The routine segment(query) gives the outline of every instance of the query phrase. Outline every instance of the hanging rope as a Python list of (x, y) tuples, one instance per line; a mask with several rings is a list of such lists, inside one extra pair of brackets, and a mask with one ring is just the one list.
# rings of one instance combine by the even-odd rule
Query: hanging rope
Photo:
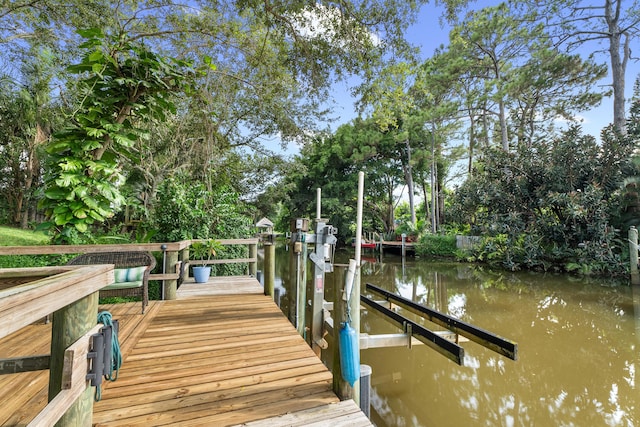
[[(117, 332), (114, 327), (111, 313), (107, 311), (103, 311), (98, 314), (97, 321), (105, 326), (110, 326), (113, 332), (112, 339), (112, 360), (109, 365), (105, 360), (105, 365), (107, 365), (107, 369), (104, 374), (104, 379), (111, 381), (116, 381), (118, 376), (118, 371), (122, 364), (122, 355), (119, 343)], [(95, 401), (99, 401), (101, 398), (101, 387), (96, 387)]]
[(346, 304), (346, 323), (350, 324), (352, 320), (351, 313), (351, 302), (355, 292), (355, 283), (357, 271), (357, 266), (350, 260), (345, 286), (343, 299), (345, 300)]
[(351, 324), (352, 320), (351, 315), (351, 299), (353, 294), (353, 290), (354, 286), (351, 286), (350, 292), (347, 296), (346, 301), (346, 322), (347, 324)]

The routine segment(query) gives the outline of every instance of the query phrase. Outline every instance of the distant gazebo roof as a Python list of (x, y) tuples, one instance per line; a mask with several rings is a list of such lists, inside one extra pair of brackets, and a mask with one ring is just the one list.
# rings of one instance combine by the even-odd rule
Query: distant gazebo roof
[(256, 223), (256, 227), (259, 228), (273, 228), (274, 223), (267, 218), (265, 217)]

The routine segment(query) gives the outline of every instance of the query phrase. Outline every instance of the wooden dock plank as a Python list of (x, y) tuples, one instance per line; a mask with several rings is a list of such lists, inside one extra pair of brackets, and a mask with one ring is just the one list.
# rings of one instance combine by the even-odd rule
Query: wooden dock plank
[(320, 406), (275, 417), (241, 424), (233, 427), (300, 427), (315, 426), (320, 427), (330, 425), (333, 427), (347, 427), (372, 426), (371, 422), (365, 417), (353, 400), (346, 400), (341, 402)]
[[(145, 315), (140, 314), (139, 303), (110, 305), (106, 307), (120, 323), (120, 338), (124, 361), (117, 381), (103, 383), (102, 400), (94, 405), (93, 423), (97, 426), (175, 425), (188, 426), (226, 426), (278, 418), (280, 423), (263, 425), (288, 425), (289, 420), (320, 425), (345, 426), (372, 425), (362, 422), (367, 419), (354, 404), (341, 403), (332, 391), (332, 376), (269, 297), (263, 295), (261, 286), (253, 278), (239, 277), (224, 280), (215, 279), (205, 285), (183, 284), (178, 291), (178, 300), (160, 302), (152, 301)], [(46, 402), (48, 371), (27, 373), (13, 385), (20, 384), (19, 403), (13, 403), (12, 409), (0, 408), (0, 425), (25, 425)], [(10, 352), (39, 351), (49, 345), (50, 325), (39, 325), (48, 332), (27, 332), (34, 342), (26, 346), (19, 338), (0, 340), (0, 348), (5, 352), (4, 344), (11, 342)], [(27, 376), (39, 392), (24, 387)], [(0, 391), (4, 390), (8, 375), (0, 378)]]
[[(6, 388), (10, 393), (9, 397), (5, 396), (2, 400), (3, 403), (0, 409), (0, 426), (7, 426), (26, 425), (35, 415), (39, 411), (44, 408), (47, 402), (46, 388), (48, 387), (48, 370), (46, 371), (30, 372), (18, 374), (13, 374), (0, 377), (0, 389)], [(15, 377), (7, 381), (1, 377)]]
[[(338, 400), (331, 391), (331, 375), (270, 299), (259, 293), (254, 295), (242, 294), (242, 304), (238, 304), (238, 297), (220, 294), (213, 297), (194, 298), (190, 295), (181, 300), (167, 302), (127, 357), (127, 362), (120, 372), (120, 378), (103, 392), (103, 401), (95, 404), (94, 421), (98, 425), (159, 425), (177, 423), (184, 425), (226, 425), (240, 422), (259, 416), (277, 415), (279, 410), (314, 406)], [(286, 405), (278, 401), (286, 397)]]
[[(103, 420), (108, 420), (110, 425), (114, 419), (119, 419), (135, 424), (138, 419), (145, 418), (148, 422), (151, 417), (159, 420), (168, 418), (175, 418), (179, 412), (184, 412), (179, 417), (181, 421), (194, 418), (193, 411), (197, 412), (203, 408), (198, 405), (205, 405), (209, 415), (216, 413), (216, 408), (221, 408), (221, 412), (228, 406), (238, 407), (260, 399), (271, 398), (274, 394), (284, 390), (288, 393), (292, 393), (297, 389), (311, 387), (320, 391), (330, 390), (330, 384), (327, 384), (326, 377), (323, 373), (314, 373), (304, 369), (299, 369), (294, 373), (296, 378), (277, 378), (277, 374), (271, 374), (267, 382), (257, 382), (258, 378), (254, 376), (248, 379), (237, 378), (232, 381), (227, 381), (210, 384), (200, 382), (192, 386), (188, 385), (182, 388), (164, 388), (138, 396), (132, 401), (133, 397), (119, 396), (107, 404), (99, 406), (94, 413), (94, 422), (99, 423)], [(157, 414), (160, 406), (167, 415)]]
[(205, 415), (198, 419), (191, 420), (190, 422), (180, 423), (184, 426), (227, 426), (273, 416), (293, 411), (311, 408), (337, 401), (334, 393), (330, 391), (321, 393), (303, 395), (297, 395), (289, 393), (272, 395), (271, 398), (262, 402), (252, 402), (251, 406), (234, 409), (221, 414), (210, 415), (210, 416)]
[(178, 289), (177, 294), (179, 299), (192, 298), (200, 296), (222, 295), (235, 294), (263, 294), (264, 290), (257, 280), (248, 276), (226, 276), (222, 277), (211, 277), (207, 283), (203, 284), (198, 284), (194, 282), (193, 278), (186, 279), (182, 286)]
[[(170, 370), (150, 376), (142, 374), (130, 378), (127, 371), (121, 371), (121, 378), (109, 386), (114, 390), (111, 395), (105, 396), (114, 398), (143, 393), (160, 392), (164, 390), (187, 390), (201, 382), (207, 382), (213, 384), (217, 384), (216, 387), (226, 387), (226, 382), (232, 382), (239, 378), (238, 385), (243, 386), (254, 384), (274, 378), (273, 375), (279, 378), (285, 378), (291, 375), (304, 375), (313, 374), (324, 371), (316, 366), (309, 367), (310, 359), (299, 359), (291, 361), (277, 362), (265, 364), (258, 361), (256, 365), (242, 365), (230, 370), (223, 370), (227, 367), (218, 367), (216, 371), (208, 372), (208, 369), (200, 368), (188, 369), (182, 365), (183, 369)], [(139, 381), (148, 378), (153, 380), (143, 383)], [(145, 399), (139, 396), (136, 401)], [(331, 378), (325, 375), (325, 379)]]
[[(3, 403), (0, 413), (0, 425), (12, 425), (23, 424), (34, 415), (25, 408), (38, 407), (43, 408), (46, 402), (38, 393), (48, 385), (48, 371), (34, 371), (0, 376), (0, 399)], [(11, 334), (0, 341), (0, 358), (13, 358), (23, 356), (29, 356), (41, 354), (49, 354), (51, 328), (51, 324), (40, 323), (27, 326), (22, 334), (18, 331)]]
[[(299, 352), (292, 352), (286, 347), (282, 347), (277, 353), (269, 350), (251, 353), (239, 360), (234, 348), (233, 354), (219, 356), (215, 354), (216, 365), (230, 369), (248, 368), (262, 363), (269, 356), (274, 356), (279, 357), (282, 362), (290, 361), (294, 364), (306, 354)], [(181, 356), (177, 358), (163, 359), (160, 363), (156, 363), (149, 365), (142, 365), (145, 361), (135, 364), (135, 368), (127, 369), (126, 372), (134, 378), (151, 381), (159, 374), (163, 374), (164, 378), (169, 378), (173, 375), (179, 377), (179, 373), (168, 373), (163, 365), (170, 364), (177, 364), (181, 366), (189, 366), (189, 369), (198, 369), (203, 366), (211, 365), (211, 357), (199, 358), (189, 358), (185, 359)], [(121, 380), (118, 384), (122, 385), (126, 384), (125, 380)]]
[[(28, 372), (18, 374), (0, 375), (0, 426), (12, 426), (25, 425), (47, 404), (48, 398), (47, 394), (49, 375), (49, 370)], [(0, 340), (0, 358), (7, 358), (50, 353), (51, 325), (39, 322), (28, 326)], [(99, 308), (100, 312), (106, 310), (111, 312), (114, 318), (119, 320), (120, 324), (119, 338), (123, 351), (131, 347), (136, 337), (151, 320), (155, 311), (161, 306), (161, 302), (151, 300), (146, 315), (140, 314), (140, 302), (102, 305)], [(132, 315), (125, 315), (125, 313), (135, 313)]]

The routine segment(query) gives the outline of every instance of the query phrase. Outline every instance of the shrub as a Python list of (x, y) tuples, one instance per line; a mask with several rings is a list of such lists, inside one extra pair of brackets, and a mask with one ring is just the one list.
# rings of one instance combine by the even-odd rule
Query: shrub
[(455, 257), (457, 252), (456, 241), (455, 235), (444, 235), (422, 234), (415, 246), (416, 255), (430, 257)]
[(614, 228), (617, 213), (621, 212), (620, 193), (625, 178), (635, 169), (630, 160), (637, 144), (638, 135), (620, 135), (609, 128), (602, 131), (602, 141), (599, 145), (592, 136), (582, 134), (578, 127), (573, 127), (552, 141), (538, 141), (529, 145), (518, 145), (514, 151), (506, 152), (500, 149), (486, 149), (473, 176), (458, 189), (450, 215), (458, 224), (471, 224), (471, 233), (486, 237), (484, 244), (473, 252), (471, 259), (501, 266), (510, 270), (528, 269), (570, 271), (586, 274), (624, 274), (626, 269), (620, 261), (624, 246)]

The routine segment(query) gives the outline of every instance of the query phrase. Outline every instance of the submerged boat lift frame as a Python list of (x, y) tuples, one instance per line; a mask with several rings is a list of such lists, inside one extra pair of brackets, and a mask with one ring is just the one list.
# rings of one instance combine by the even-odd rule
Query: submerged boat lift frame
[[(440, 312), (431, 309), (371, 284), (367, 282), (365, 290), (381, 295), (390, 303), (395, 304), (436, 324), (479, 344), (512, 360), (517, 360), (517, 342), (505, 339), (485, 330)], [(451, 346), (451, 342), (443, 343), (439, 339), (431, 339), (433, 332), (399, 314), (394, 311), (382, 306), (366, 296), (362, 295), (360, 301), (384, 314), (397, 323), (406, 330), (406, 325), (411, 325), (413, 335), (420, 334), (415, 337), (457, 363), (462, 364), (464, 353)], [(430, 332), (430, 334), (423, 334), (422, 330)]]
[(391, 321), (402, 328), (406, 334), (417, 339), (421, 342), (458, 364), (463, 366), (464, 356), (464, 349), (456, 343), (448, 340), (419, 324), (378, 303), (364, 295), (360, 295), (360, 301), (366, 305), (378, 311), (384, 315), (386, 319)]

